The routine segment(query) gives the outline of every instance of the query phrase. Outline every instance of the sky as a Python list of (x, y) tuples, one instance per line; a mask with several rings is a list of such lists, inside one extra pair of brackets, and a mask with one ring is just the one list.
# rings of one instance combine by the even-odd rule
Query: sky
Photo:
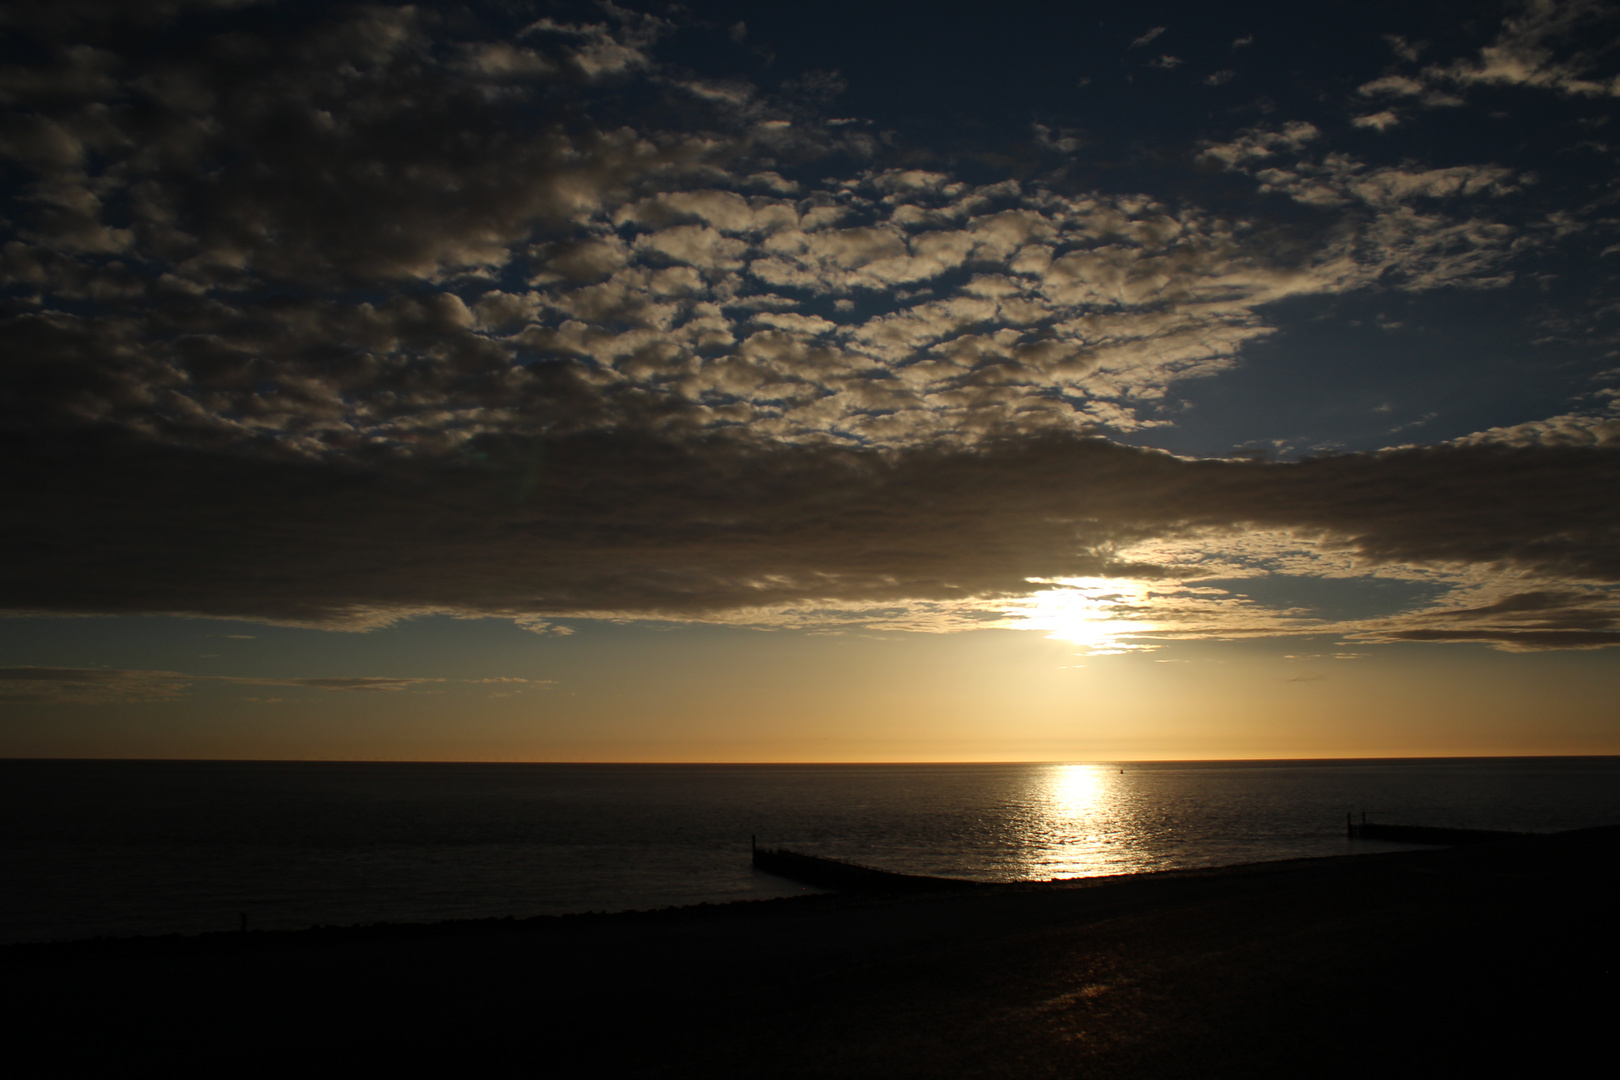
[(1481, 3), (852, 4), (97, 2), (16, 0), (0, 18), (0, 756), (598, 761), (893, 761), (1086, 760), (1620, 753), (1620, 5), (1582, 0)]

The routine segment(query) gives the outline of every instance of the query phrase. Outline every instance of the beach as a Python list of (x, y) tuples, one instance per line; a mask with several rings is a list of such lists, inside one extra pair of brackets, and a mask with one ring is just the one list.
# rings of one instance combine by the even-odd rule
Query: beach
[(145, 1061), (169, 1073), (389, 1072), (410, 1075), (915, 1077), (1124, 1077), (1502, 1075), (1551, 1070), (1607, 1043), (1620, 945), (1613, 918), (1620, 829), (1598, 829), (1505, 843), (899, 896), (830, 895), (632, 913), (19, 945), (0, 950), (13, 1056), (49, 1063), (29, 1075), (81, 1075)]

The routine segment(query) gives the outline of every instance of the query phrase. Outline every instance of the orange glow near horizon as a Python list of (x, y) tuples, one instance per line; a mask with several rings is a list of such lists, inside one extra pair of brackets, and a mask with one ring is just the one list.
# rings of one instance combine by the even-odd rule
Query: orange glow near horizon
[[(1620, 667), (1601, 653), (1499, 654), (1478, 646), (1363, 646), (1349, 652), (1331, 638), (1165, 643), (1156, 649), (1100, 653), (1072, 636), (1103, 644), (1113, 632), (1111, 609), (1134, 601), (1111, 585), (1103, 597), (1072, 586), (1040, 613), (1046, 625), (955, 634), (876, 633), (821, 635), (712, 630), (600, 633), (553, 639), (515, 633), (466, 660), (425, 648), (394, 668), (363, 658), (344, 665), (365, 675), (425, 678), (395, 692), (334, 692), (320, 686), (277, 685), (270, 698), (260, 686), (204, 679), (164, 700), (111, 704), (11, 704), (0, 744), (4, 756), (210, 759), (731, 763), (1096, 762), (1620, 754), (1613, 702), (1620, 699)], [(1111, 776), (1067, 771), (1043, 801), (1076, 808), (1105, 797)], [(413, 645), (408, 628), (351, 637), (307, 637), (310, 645), (380, 650), (391, 638)]]

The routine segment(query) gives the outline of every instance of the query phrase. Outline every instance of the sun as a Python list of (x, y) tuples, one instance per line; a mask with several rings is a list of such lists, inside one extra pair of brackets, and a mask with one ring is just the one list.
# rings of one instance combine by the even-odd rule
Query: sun
[(1099, 578), (1067, 578), (1039, 582), (1055, 586), (1037, 593), (1030, 598), (1019, 623), (1022, 628), (1046, 630), (1048, 639), (1071, 642), (1094, 654), (1109, 654), (1130, 651), (1143, 647), (1123, 640), (1126, 636), (1140, 633), (1150, 628), (1138, 619), (1122, 617), (1134, 611), (1146, 597), (1137, 595), (1141, 587)]

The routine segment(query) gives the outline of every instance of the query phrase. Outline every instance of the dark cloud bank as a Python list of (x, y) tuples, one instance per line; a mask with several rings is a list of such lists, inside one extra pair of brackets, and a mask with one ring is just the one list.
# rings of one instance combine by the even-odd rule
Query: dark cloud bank
[[(974, 182), (824, 105), (836, 78), (760, 85), (698, 75), (655, 57), (672, 21), (603, 4), (590, 19), (546, 13), (502, 27), (458, 9), (200, 4), (148, 8), (141, 22), (100, 6), (15, 8), (1, 81), (7, 210), (0, 348), (0, 450), (6, 512), (0, 531), (0, 604), (15, 612), (178, 613), (361, 627), (424, 611), (536, 618), (577, 615), (765, 620), (764, 611), (1022, 596), (1035, 578), (1192, 578), (1197, 569), (1132, 560), (1132, 546), (1279, 530), (1379, 565), (1493, 568), (1527, 583), (1489, 610), (1437, 612), (1430, 624), (1386, 628), (1385, 639), (1491, 641), (1518, 648), (1603, 646), (1617, 637), (1604, 586), (1620, 581), (1620, 457), (1615, 420), (1597, 413), (1537, 422), (1464, 443), (1287, 462), (1188, 460), (1107, 442), (1096, 433), (1149, 430), (1167, 385), (1227, 368), (1278, 299), (1372, 288), (1498, 288), (1513, 279), (1512, 260), (1554, 241), (1517, 203), (1536, 178), (1491, 162), (1433, 168), (1355, 160), (1306, 122), (1235, 129), (1188, 150), (1184, 176), (1252, 186), (1249, 217), (1075, 183), (1060, 159), (1079, 143), (1031, 138), (1054, 158), (1014, 179)], [(1566, 64), (1546, 87), (1590, 97), (1610, 91)], [(1435, 68), (1428, 82), (1472, 85)]]
[[(326, 624), (362, 624), (422, 610), (509, 615), (590, 613), (689, 617), (810, 602), (823, 605), (1027, 594), (1029, 578), (1063, 576), (1184, 577), (1189, 568), (1122, 563), (1114, 552), (1147, 539), (1204, 535), (1217, 548), (1222, 534), (1249, 529), (1291, 530), (1353, 552), (1367, 563), (1475, 564), (1594, 582), (1620, 582), (1620, 454), (1582, 448), (1481, 446), (1415, 449), (1287, 463), (1188, 460), (1093, 439), (1052, 436), (976, 447), (882, 452), (818, 447), (764, 447), (737, 440), (671, 442), (621, 433), (599, 433), (546, 442), (490, 444), (471, 462), (401, 462), (369, 467), (234, 457), (86, 434), (54, 444), (36, 438), (6, 447), (5, 472), (12, 478), (2, 585), (10, 606), (23, 609), (93, 612), (165, 611)], [(1567, 592), (1489, 612), (1459, 612), (1469, 624), (1403, 637), (1489, 638), (1477, 625), (1484, 615), (1549, 618), (1582, 600)], [(1612, 637), (1607, 616), (1598, 625), (1526, 627), (1515, 634), (1563, 645), (1604, 643)]]

